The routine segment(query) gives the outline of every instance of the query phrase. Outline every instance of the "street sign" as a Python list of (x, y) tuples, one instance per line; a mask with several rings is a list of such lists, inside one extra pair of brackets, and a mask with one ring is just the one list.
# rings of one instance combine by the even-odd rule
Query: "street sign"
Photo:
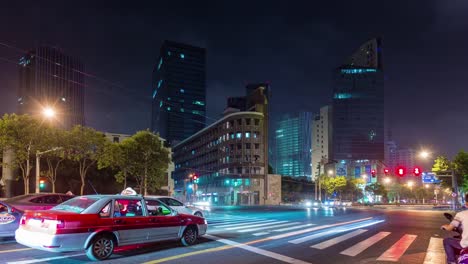
[(430, 172), (424, 172), (420, 175), (422, 176), (421, 178), (423, 183), (440, 183), (440, 181), (434, 173)]

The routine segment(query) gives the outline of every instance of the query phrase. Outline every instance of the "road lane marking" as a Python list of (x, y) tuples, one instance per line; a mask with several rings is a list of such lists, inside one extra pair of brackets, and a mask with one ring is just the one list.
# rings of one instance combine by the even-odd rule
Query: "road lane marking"
[(288, 241), (289, 243), (298, 244), (315, 239), (320, 237), (332, 235), (349, 231), (362, 228), (365, 227), (378, 224), (384, 221), (385, 220), (375, 220), (371, 222), (367, 222), (352, 224), (348, 226), (339, 226), (323, 232), (317, 233), (311, 235)]
[(346, 240), (352, 238), (361, 234), (367, 231), (366, 229), (359, 229), (357, 230), (352, 232), (335, 238), (325, 241), (321, 243), (316, 244), (311, 246), (311, 248), (322, 249), (324, 249), (336, 244), (337, 244)]
[(319, 226), (302, 230), (286, 233), (269, 237), (267, 238), (272, 240), (276, 239), (280, 239), (283, 238), (300, 234), (303, 234), (309, 232), (337, 226), (344, 225), (352, 223), (364, 221), (374, 219), (371, 217), (367, 218), (366, 218), (355, 220), (344, 222), (337, 223), (333, 224)]
[(431, 237), (430, 240), (426, 255), (423, 264), (443, 263), (446, 259), (445, 251), (443, 245), (443, 238), (439, 238)]
[(234, 230), (245, 229), (253, 227), (259, 227), (268, 225), (277, 224), (288, 222), (289, 221), (275, 221), (271, 222), (265, 222), (258, 224), (250, 225), (246, 225), (234, 227), (225, 228), (225, 230)]
[(405, 235), (386, 251), (378, 258), (377, 257), (377, 261), (390, 261), (397, 262), (399, 259), (406, 251), (412, 243), (413, 243), (417, 236), (413, 235), (405, 234)]
[(261, 232), (252, 234), (254, 236), (260, 236), (268, 234), (270, 234), (270, 232)]
[(249, 225), (253, 223), (260, 223), (275, 222), (275, 220), (266, 220), (264, 221), (252, 222), (236, 224), (226, 224), (215, 226), (216, 228), (233, 227)]
[(161, 263), (186, 257), (197, 255), (201, 254), (214, 252), (233, 248), (235, 247), (227, 245), (225, 246), (219, 247), (206, 249), (192, 252), (181, 254), (180, 254), (173, 256), (163, 258), (150, 261), (142, 263), (143, 264), (154, 264)]
[(280, 232), (292, 230), (297, 229), (299, 229), (310, 226), (315, 225), (316, 224), (307, 224), (305, 225), (300, 225), (298, 226), (285, 228), (273, 230), (275, 232)]
[(258, 248), (244, 244), (239, 243), (231, 240), (224, 239), (209, 235), (206, 236), (206, 237), (228, 245), (243, 249), (254, 253), (275, 259), (288, 263), (295, 264), (310, 264), (312, 263), (308, 262), (293, 258), (273, 252)]
[(76, 254), (63, 256), (53, 257), (38, 259), (29, 260), (19, 261), (7, 262), (7, 264), (28, 264), (44, 262), (55, 260), (62, 259), (79, 256), (83, 256), (86, 254), (82, 253), (79, 253), (81, 254)]
[(34, 248), (20, 248), (16, 249), (4, 250), (0, 251), (0, 254), (7, 253), (15, 252), (24, 251), (31, 250)]
[[(208, 225), (212, 227), (216, 227), (221, 226), (219, 227), (228, 226), (232, 226), (240, 223), (242, 223), (238, 221), (226, 221), (228, 222), (224, 222), (212, 223), (208, 222)], [(252, 220), (250, 221), (242, 221), (242, 222), (243, 223), (239, 225), (243, 225), (253, 223), (257, 223), (260, 221), (258, 220)]]
[(298, 224), (300, 222), (289, 222), (291, 223), (286, 223), (275, 225), (263, 227), (247, 229), (239, 230), (236, 232), (243, 232), (241, 233), (248, 232), (249, 232), (261, 230), (274, 228), (287, 226), (294, 225)]
[(379, 233), (363, 241), (362, 241), (355, 245), (339, 253), (341, 254), (349, 256), (353, 256), (353, 257), (359, 254), (365, 250), (379, 241), (383, 239), (387, 236), (390, 235), (390, 232), (379, 232)]

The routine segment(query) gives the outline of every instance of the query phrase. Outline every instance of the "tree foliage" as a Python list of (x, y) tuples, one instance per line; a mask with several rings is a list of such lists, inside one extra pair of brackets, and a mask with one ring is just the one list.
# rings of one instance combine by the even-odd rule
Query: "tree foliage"
[(339, 189), (340, 189), (346, 186), (347, 182), (346, 183), (346, 178), (343, 176), (330, 177), (325, 175), (322, 175), (320, 181), (321, 179), (321, 185), (328, 195), (332, 194)]
[(438, 156), (434, 161), (434, 163), (431, 171), (437, 174), (447, 173), (450, 169), (451, 167), (451, 163), (447, 157), (443, 156)]

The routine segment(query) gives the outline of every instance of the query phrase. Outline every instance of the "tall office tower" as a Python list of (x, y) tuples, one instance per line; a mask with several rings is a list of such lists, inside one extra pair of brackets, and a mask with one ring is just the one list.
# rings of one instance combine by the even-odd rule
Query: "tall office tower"
[(333, 96), (333, 160), (337, 161), (352, 160), (384, 161), (384, 75), (382, 63), (382, 56), (381, 39), (372, 39), (363, 44), (344, 64), (335, 70)]
[(325, 106), (320, 108), (320, 113), (314, 117), (314, 119), (312, 122), (312, 151), (311, 155), (312, 177), (317, 177), (324, 173), (325, 164), (330, 163), (332, 143), (332, 106)]
[(311, 147), (312, 133), (311, 129), (312, 121), (312, 114), (308, 112), (299, 112), (301, 113), (289, 114), (284, 114), (276, 124), (275, 137), (275, 147), (276, 153), (275, 158), (276, 162), (275, 167), (276, 167), (275, 172), (284, 176), (300, 177), (304, 176), (310, 179), (311, 177)]
[(205, 127), (206, 103), (206, 49), (169, 41), (165, 41), (160, 50), (160, 56), (153, 71), (152, 100), (152, 113), (151, 126), (153, 131), (160, 133), (161, 137), (165, 138), (171, 146), (191, 136)]
[(19, 113), (24, 114), (37, 115), (41, 113), (44, 108), (49, 107), (53, 109), (57, 114), (57, 121), (53, 123), (67, 129), (75, 125), (84, 125), (84, 87), (85, 77), (83, 64), (77, 59), (65, 54), (59, 49), (51, 47), (39, 47), (21, 57), (19, 64), (21, 65), (19, 75), (20, 81), (18, 95)]

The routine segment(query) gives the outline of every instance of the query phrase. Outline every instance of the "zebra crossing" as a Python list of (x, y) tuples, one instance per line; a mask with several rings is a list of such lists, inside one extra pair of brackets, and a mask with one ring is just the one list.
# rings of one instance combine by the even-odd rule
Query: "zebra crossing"
[[(230, 215), (222, 215), (208, 218), (209, 233), (233, 232), (241, 234), (249, 234), (253, 236), (264, 236), (264, 241), (284, 239), (288, 238), (286, 243), (304, 246), (314, 250), (324, 251), (328, 249), (333, 250), (333, 247), (351, 239), (358, 241), (348, 248), (334, 253), (343, 256), (354, 257), (358, 257), (373, 246), (382, 242), (387, 239), (390, 239), (392, 233), (384, 230), (380, 232), (370, 232), (366, 227), (376, 225), (385, 221), (370, 218), (366, 218), (350, 221), (331, 224), (325, 224), (303, 223), (296, 221), (292, 221), (254, 217), (249, 217)], [(396, 262), (401, 261), (402, 258), (414, 242), (419, 239), (427, 240), (427, 237), (419, 237), (413, 234), (393, 234), (393, 239), (398, 235), (398, 239), (390, 247), (378, 249), (382, 251), (376, 256), (375, 261), (381, 261)], [(431, 237), (429, 240), (423, 264), (436, 263), (445, 263), (445, 254), (442, 242), (444, 239), (437, 237)]]

